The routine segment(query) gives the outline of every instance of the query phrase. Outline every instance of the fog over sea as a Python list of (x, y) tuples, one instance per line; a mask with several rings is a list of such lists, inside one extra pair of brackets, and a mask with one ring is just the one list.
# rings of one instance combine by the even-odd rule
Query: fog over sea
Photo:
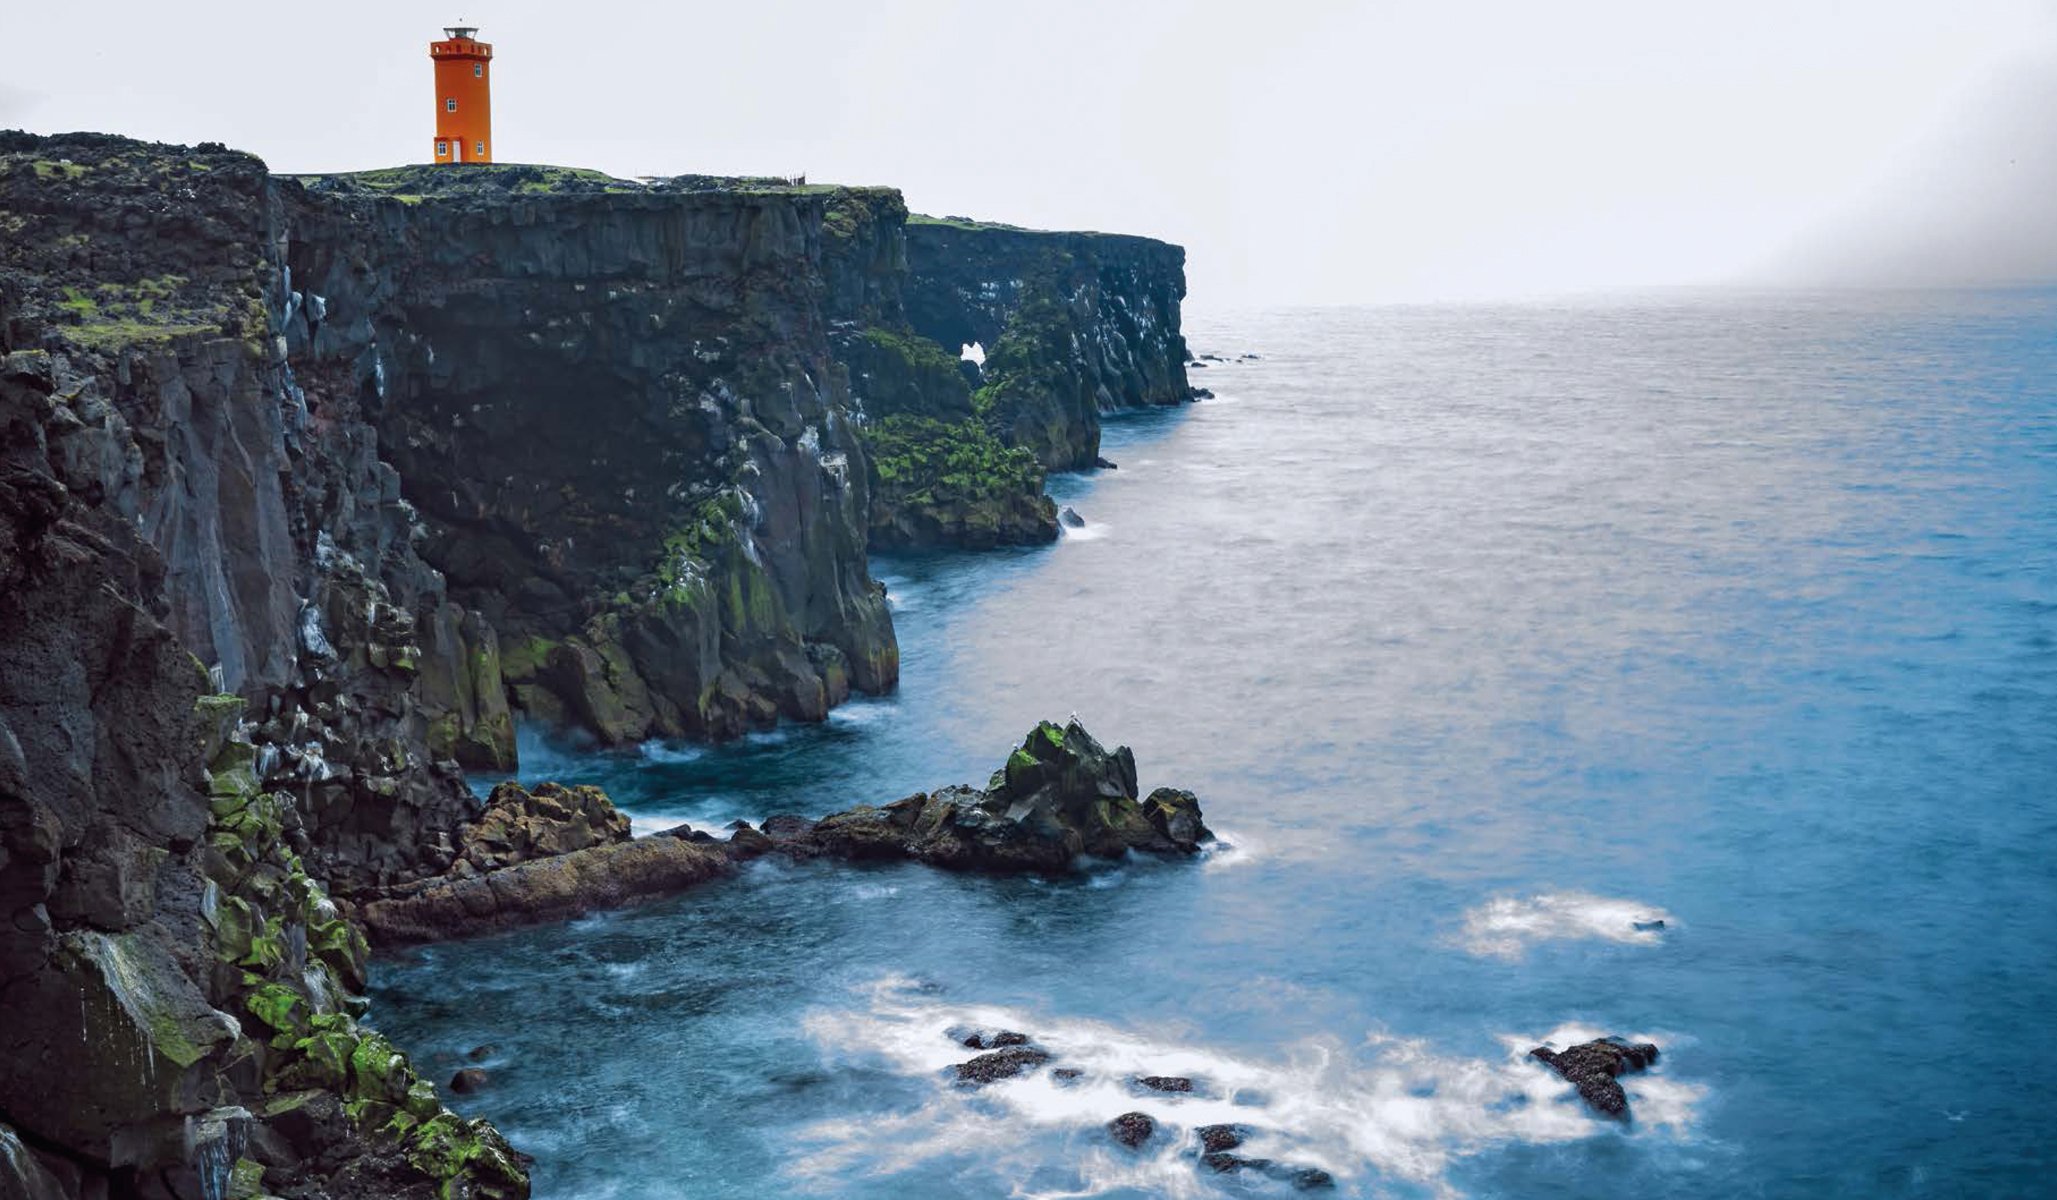
[[(1213, 1176), (1195, 1162), (1195, 1127), (1237, 1121), (1255, 1131), (1242, 1153), (1328, 1170), (1346, 1197), (1769, 1197), (2026, 1195), (2047, 1189), (2051, 1112), (2057, 1112), (2057, 854), (2057, 290), (1991, 292), (1677, 293), (1554, 304), (1279, 311), (1189, 318), (1192, 349), (1230, 359), (1191, 374), (1216, 397), (1183, 409), (1110, 417), (1102, 453), (1120, 467), (1051, 483), (1087, 523), (1047, 549), (876, 560), (893, 602), (905, 668), (899, 692), (729, 746), (586, 753), (524, 734), (522, 778), (600, 783), (643, 831), (839, 809), (987, 776), (1037, 719), (1077, 715), (1104, 743), (1132, 745), (1143, 785), (1194, 789), (1223, 844), (1195, 863), (1111, 862), (1064, 881), (962, 877), (918, 866), (756, 863), (734, 880), (640, 909), (398, 954), (377, 965), (373, 1019), (441, 1079), (483, 1045), (490, 1087), (449, 1101), (537, 1156), (537, 1197), (1208, 1197), (1290, 1193), (1287, 1179)], [(1634, 1121), (1606, 1123), (1525, 1051), (1606, 1033), (1659, 1044), (1654, 1070), (1624, 1077)], [(944, 1069), (969, 1057), (952, 1032), (1023, 1030), (1085, 1076), (1063, 1087), (1045, 1071), (967, 1092)], [(1161, 1127), (1140, 1153), (1115, 1145), (1103, 1122), (1135, 1108)], [(1133, 1094), (1128, 1078), (1191, 1075), (1192, 1096)]]

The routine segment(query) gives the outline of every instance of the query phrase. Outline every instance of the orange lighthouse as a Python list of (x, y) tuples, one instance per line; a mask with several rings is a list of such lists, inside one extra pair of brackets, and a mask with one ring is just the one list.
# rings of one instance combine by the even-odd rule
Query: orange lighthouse
[(446, 39), (432, 42), (429, 49), (434, 63), (436, 98), (436, 128), (433, 161), (439, 164), (493, 162), (489, 93), (492, 46), (475, 39), (476, 27), (445, 27)]

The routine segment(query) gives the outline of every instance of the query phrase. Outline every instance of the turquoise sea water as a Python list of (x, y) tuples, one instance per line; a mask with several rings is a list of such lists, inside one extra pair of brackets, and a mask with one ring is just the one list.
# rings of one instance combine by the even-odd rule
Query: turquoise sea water
[[(1054, 481), (1088, 526), (1045, 550), (878, 561), (893, 596), (906, 669), (899, 693), (733, 746), (591, 755), (528, 740), (523, 776), (601, 782), (644, 830), (840, 808), (985, 776), (1036, 719), (1076, 713), (1103, 741), (1133, 745), (1143, 784), (1192, 787), (1228, 846), (1194, 864), (1109, 863), (1067, 882), (956, 877), (918, 867), (756, 864), (735, 881), (638, 910), (406, 954), (379, 964), (373, 1017), (438, 1072), (487, 1043), (492, 1087), (457, 1101), (537, 1156), (538, 1197), (1017, 1197), (1270, 1195), (1285, 1182), (1200, 1170), (1189, 1130), (1222, 1119), (1252, 1126), (1251, 1152), (1329, 1169), (1344, 1196), (1938, 1196), (2046, 1194), (2057, 1091), (2057, 858), (2057, 292), (1885, 295), (1684, 295), (1559, 305), (1273, 312), (1191, 320), (1193, 349), (1264, 357), (1193, 372), (1216, 400), (1110, 422), (1104, 451), (1121, 469)], [(1601, 1123), (1524, 1050), (1601, 1032), (1658, 1041), (1658, 1069), (1626, 1080), (1636, 1121)], [(1041, 1075), (966, 1094), (946, 1081), (954, 1028), (1022, 1029), (1088, 1075), (1070, 1088)], [(1138, 1108), (1163, 1126), (1140, 1155), (1113, 1145), (1101, 1123)], [(1195, 1096), (1137, 1098), (1127, 1077), (1191, 1074)]]

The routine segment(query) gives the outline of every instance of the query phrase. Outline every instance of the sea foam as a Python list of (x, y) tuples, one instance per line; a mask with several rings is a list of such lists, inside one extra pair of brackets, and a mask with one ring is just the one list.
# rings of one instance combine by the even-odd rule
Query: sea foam
[[(1222, 1052), (1094, 1021), (1050, 1018), (1003, 1007), (950, 1003), (934, 990), (897, 977), (879, 983), (857, 1009), (813, 1013), (804, 1029), (834, 1063), (859, 1071), (884, 1070), (935, 1082), (929, 1099), (907, 1109), (820, 1121), (799, 1132), (800, 1153), (787, 1167), (796, 1187), (831, 1192), (852, 1172), (884, 1176), (938, 1160), (982, 1163), (998, 1177), (1017, 1181), (1013, 1195), (1048, 1200), (1117, 1194), (1179, 1197), (1221, 1195), (1221, 1180), (1196, 1163), (1199, 1126), (1238, 1123), (1252, 1132), (1237, 1154), (1328, 1170), (1348, 1195), (1397, 1183), (1438, 1196), (1460, 1196), (1449, 1175), (1457, 1160), (1505, 1145), (1563, 1143), (1622, 1132), (1589, 1112), (1568, 1083), (1526, 1055), (1537, 1044), (1571, 1045), (1600, 1033), (1568, 1023), (1539, 1036), (1510, 1033), (1500, 1037), (1500, 1056), (1474, 1058), (1439, 1053), (1425, 1042), (1376, 1034), (1353, 1046), (1337, 1038), (1312, 1039), (1284, 1047), (1275, 1059)], [(971, 1090), (953, 1085), (948, 1069), (975, 1054), (956, 1040), (966, 1029), (1025, 1031), (1054, 1056), (1050, 1066), (1080, 1069), (1084, 1076), (1066, 1083), (1045, 1069)], [(1642, 1137), (1675, 1141), (1689, 1138), (1704, 1087), (1665, 1076), (1660, 1068), (1624, 1079)], [(1117, 1148), (1101, 1130), (1111, 1116), (1145, 1111), (1159, 1131), (1138, 1153)], [(1129, 1080), (1144, 1074), (1185, 1075), (1197, 1081), (1191, 1095), (1138, 1095)], [(1037, 1133), (1064, 1138), (1070, 1170), (1053, 1179)]]
[(1527, 897), (1496, 897), (1466, 912), (1458, 942), (1476, 956), (1519, 957), (1532, 943), (1549, 940), (1601, 939), (1626, 944), (1654, 945), (1662, 941), (1663, 933), (1657, 929), (1636, 927), (1662, 923), (1664, 931), (1677, 927), (1678, 919), (1663, 909), (1634, 900), (1602, 897), (1582, 892), (1542, 893)]

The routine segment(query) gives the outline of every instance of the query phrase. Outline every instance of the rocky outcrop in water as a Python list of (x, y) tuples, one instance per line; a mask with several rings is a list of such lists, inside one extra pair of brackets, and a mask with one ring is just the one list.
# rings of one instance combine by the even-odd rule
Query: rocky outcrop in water
[(675, 894), (730, 872), (730, 857), (716, 845), (667, 836), (631, 839), (629, 822), (598, 788), (541, 784), (532, 792), (510, 782), (496, 786), (484, 815), (460, 831), (461, 856), (447, 875), (394, 888), (362, 905), (355, 913), (373, 939), (382, 944), (447, 940), (525, 924), (564, 919)]
[(852, 860), (912, 859), (950, 869), (1050, 873), (1068, 871), (1081, 855), (1110, 858), (1133, 851), (1173, 855), (1194, 853), (1213, 837), (1204, 824), (1197, 799), (1190, 792), (1161, 787), (1139, 800), (1134, 759), (1127, 746), (1108, 752), (1075, 720), (1064, 726), (1040, 722), (982, 790), (961, 786), (920, 794), (880, 807), (862, 806), (809, 822), (793, 818), (772, 818), (764, 831), (778, 848), (799, 856), (822, 855)]
[(1630, 1114), (1627, 1096), (1617, 1079), (1622, 1074), (1646, 1069), (1657, 1060), (1660, 1051), (1653, 1043), (1632, 1044), (1618, 1038), (1604, 1038), (1556, 1051), (1543, 1046), (1531, 1050), (1529, 1054), (1575, 1085), (1580, 1096), (1599, 1114), (1618, 1120), (1627, 1120)]

